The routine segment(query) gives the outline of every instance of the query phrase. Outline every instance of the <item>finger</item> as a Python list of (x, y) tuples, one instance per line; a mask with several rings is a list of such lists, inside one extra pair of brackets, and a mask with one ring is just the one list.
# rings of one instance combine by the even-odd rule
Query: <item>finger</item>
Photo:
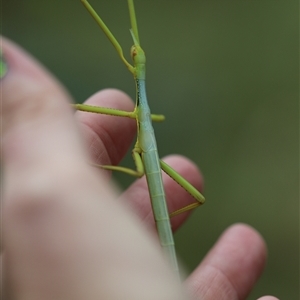
[(194, 297), (193, 299), (211, 300), (212, 299), (232, 300), (237, 299), (245, 299), (255, 284), (263, 269), (266, 258), (266, 247), (264, 242), (260, 235), (255, 230), (248, 226), (243, 224), (238, 224), (232, 226), (224, 232), (213, 248), (208, 254), (200, 265), (186, 281), (188, 289)]
[[(155, 228), (155, 224), (152, 211), (148, 185), (145, 177), (137, 180), (126, 190), (122, 196), (123, 199), (128, 199), (129, 203), (137, 213), (142, 220), (153, 228)], [(174, 180), (162, 171), (163, 182), (165, 190), (168, 209), (170, 213), (196, 201), (193, 197)], [(203, 177), (196, 165), (185, 157), (177, 155), (173, 155), (165, 158), (164, 161), (174, 168), (179, 173), (200, 191), (203, 191)], [(189, 211), (176, 216), (171, 219), (172, 225), (172, 229), (175, 230), (181, 225), (191, 212)]]
[(181, 299), (182, 293), (168, 269), (167, 264), (137, 220), (131, 215), (126, 207), (115, 201), (115, 195), (106, 182), (87, 165), (85, 150), (79, 137), (66, 94), (60, 86), (33, 60), (14, 45), (4, 40), (3, 50), (10, 69), (2, 82), (3, 104), (3, 131), (2, 146), (5, 174), (3, 216), (4, 261), (6, 281), (10, 286), (11, 298), (16, 299), (157, 299)]
[[(132, 119), (121, 117), (110, 116), (79, 111), (75, 114), (77, 119), (81, 125), (88, 146), (92, 161), (97, 164), (104, 165), (117, 165), (127, 152), (136, 132), (136, 121)], [(132, 111), (134, 107), (132, 100), (124, 93), (120, 91), (112, 89), (107, 89), (97, 93), (88, 99), (84, 104), (113, 108), (128, 111)]]
[(273, 296), (264, 296), (262, 297), (261, 297), (257, 300), (278, 300), (280, 299)]

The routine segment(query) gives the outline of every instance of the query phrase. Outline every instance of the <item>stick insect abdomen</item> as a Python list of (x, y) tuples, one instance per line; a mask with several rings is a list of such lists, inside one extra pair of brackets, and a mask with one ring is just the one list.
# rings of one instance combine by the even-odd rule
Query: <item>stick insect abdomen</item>
[(145, 86), (145, 80), (137, 80), (138, 94), (138, 107), (143, 109), (139, 109), (139, 116), (138, 120), (139, 134), (138, 140), (142, 151), (142, 158), (150, 195), (152, 208), (156, 224), (157, 230), (161, 243), (162, 247), (171, 261), (174, 268), (178, 269), (175, 247), (168, 211), (163, 183), (161, 170), (156, 141), (151, 119), (151, 113), (147, 101)]

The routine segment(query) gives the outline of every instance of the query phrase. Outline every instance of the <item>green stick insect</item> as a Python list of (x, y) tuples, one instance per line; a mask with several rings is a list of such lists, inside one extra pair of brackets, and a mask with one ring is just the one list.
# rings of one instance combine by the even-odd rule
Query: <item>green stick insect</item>
[[(104, 169), (124, 172), (133, 176), (141, 177), (145, 174), (147, 180), (153, 213), (155, 219), (157, 230), (161, 245), (169, 258), (174, 269), (178, 272), (178, 266), (170, 221), (170, 217), (176, 216), (181, 213), (192, 209), (204, 203), (205, 200), (202, 194), (166, 163), (159, 159), (156, 141), (152, 125), (152, 121), (164, 121), (164, 115), (151, 115), (147, 100), (145, 84), (145, 65), (146, 61), (145, 54), (140, 44), (133, 0), (128, 0), (128, 4), (132, 29), (130, 31), (134, 43), (131, 49), (132, 65), (125, 59), (122, 48), (108, 28), (91, 6), (87, 0), (80, 0), (95, 20), (114, 47), (121, 59), (128, 69), (133, 75), (136, 86), (136, 103), (134, 111), (130, 112), (122, 111), (109, 108), (100, 107), (78, 104), (74, 105), (77, 110), (136, 119), (137, 125), (137, 140), (132, 151), (133, 158), (136, 166), (136, 170), (118, 166), (98, 166)], [(169, 214), (168, 212), (162, 178), (161, 169), (165, 172), (194, 197), (198, 201)]]

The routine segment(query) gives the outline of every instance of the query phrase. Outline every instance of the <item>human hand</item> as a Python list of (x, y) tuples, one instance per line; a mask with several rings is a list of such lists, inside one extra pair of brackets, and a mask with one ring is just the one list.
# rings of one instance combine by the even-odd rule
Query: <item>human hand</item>
[[(117, 201), (116, 187), (111, 183), (106, 172), (92, 168), (87, 162), (91, 159), (100, 164), (117, 164), (126, 152), (135, 132), (135, 122), (128, 119), (77, 112), (75, 118), (70, 107), (69, 97), (60, 85), (32, 59), (10, 42), (3, 40), (3, 50), (10, 70), (2, 81), (2, 136), (1, 147), (4, 170), (2, 217), (3, 249), (2, 256), (4, 281), (2, 289), (6, 299), (65, 299), (187, 299), (184, 287), (179, 284), (160, 251), (156, 240), (147, 228), (152, 228), (154, 233), (154, 226), (146, 183), (144, 179), (137, 180)], [(185, 286), (193, 299), (209, 300), (214, 299), (245, 299), (262, 271), (266, 255), (265, 245), (260, 235), (248, 226), (240, 224), (232, 227), (227, 230), (199, 266), (186, 281)], [(131, 111), (133, 102), (123, 93), (113, 90), (105, 90), (88, 99), (90, 104), (113, 107)], [(181, 157), (173, 156), (165, 160), (196, 186), (201, 188), (202, 180), (197, 168), (189, 161)], [(171, 179), (166, 176), (164, 180), (170, 208), (174, 210), (191, 201), (186, 193)], [(174, 218), (173, 227), (179, 227), (188, 215), (184, 214)], [(260, 299), (269, 300), (276, 298), (266, 296)], [(141, 225), (141, 218), (147, 226)], [(86, 138), (85, 144), (81, 136)]]

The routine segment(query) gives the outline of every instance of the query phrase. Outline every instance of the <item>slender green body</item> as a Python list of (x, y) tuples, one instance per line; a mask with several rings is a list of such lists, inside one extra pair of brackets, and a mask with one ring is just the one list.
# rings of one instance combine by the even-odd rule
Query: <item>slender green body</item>
[[(129, 9), (132, 29), (130, 30), (134, 43), (131, 49), (131, 56), (134, 62), (132, 66), (125, 58), (121, 47), (113, 35), (100, 17), (96, 13), (87, 0), (81, 0), (86, 8), (101, 28), (118, 53), (121, 59), (128, 69), (133, 74), (136, 85), (136, 105), (134, 111), (127, 112), (109, 108), (91, 106), (83, 104), (74, 104), (75, 108), (79, 110), (94, 113), (106, 114), (116, 116), (134, 118), (137, 122), (137, 129), (138, 131), (136, 144), (132, 152), (136, 166), (136, 170), (118, 166), (97, 166), (104, 169), (121, 171), (131, 175), (140, 177), (146, 175), (153, 213), (161, 245), (169, 258), (174, 269), (178, 272), (178, 266), (170, 221), (169, 217), (175, 216), (181, 213), (192, 209), (204, 203), (205, 200), (201, 193), (196, 189), (179, 174), (164, 162), (159, 159), (157, 147), (152, 121), (164, 121), (164, 116), (151, 114), (147, 100), (145, 83), (146, 77), (146, 59), (145, 54), (140, 44), (133, 2), (133, 0), (128, 0)], [(194, 197), (197, 201), (175, 211), (170, 214), (167, 208), (161, 170), (165, 172)]]
[(160, 163), (154, 131), (152, 124), (150, 109), (148, 105), (146, 93), (145, 80), (136, 79), (137, 91), (137, 98), (138, 116), (137, 120), (139, 132), (138, 137), (138, 142), (142, 152), (142, 159), (149, 189), (153, 213), (161, 245), (164, 250), (171, 261), (172, 264), (177, 271), (178, 268), (174, 241), (166, 201), (164, 188), (162, 178)]

